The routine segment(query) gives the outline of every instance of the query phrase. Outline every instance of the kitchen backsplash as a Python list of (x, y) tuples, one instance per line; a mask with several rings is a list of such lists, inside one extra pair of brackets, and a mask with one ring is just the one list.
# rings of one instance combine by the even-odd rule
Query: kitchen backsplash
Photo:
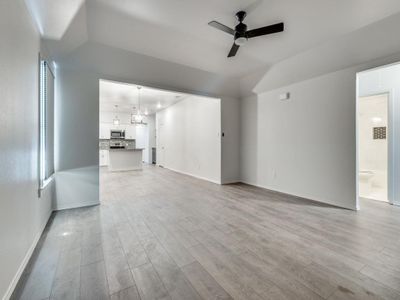
[[(102, 150), (109, 150), (110, 144), (110, 140), (108, 139), (100, 139), (99, 142), (99, 149)], [(125, 148), (128, 149), (135, 149), (135, 140), (133, 139), (127, 139), (123, 140), (120, 140), (125, 143)]]

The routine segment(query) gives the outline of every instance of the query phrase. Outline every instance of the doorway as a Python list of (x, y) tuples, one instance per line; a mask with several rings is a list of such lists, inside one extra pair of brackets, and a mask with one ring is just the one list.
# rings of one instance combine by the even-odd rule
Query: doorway
[(388, 202), (388, 140), (389, 136), (388, 119), (388, 115), (389, 93), (384, 93), (380, 94), (359, 97), (358, 106), (358, 134), (359, 156), (359, 165), (358, 178), (359, 190), (358, 195), (362, 198), (386, 202)]
[(368, 199), (377, 200), (376, 203), (389, 203), (395, 205), (400, 205), (400, 185), (398, 184), (400, 177), (400, 63), (395, 63), (364, 71), (357, 73), (356, 124), (357, 147), (356, 154), (356, 175), (357, 209), (360, 209), (363, 199)]
[(165, 172), (165, 169), (217, 183), (221, 183), (221, 99), (189, 94), (133, 84), (100, 79), (99, 84), (99, 162), (100, 200), (104, 201), (116, 199), (116, 188), (118, 181), (141, 190), (142, 186), (136, 186), (139, 177), (150, 177), (159, 172)]

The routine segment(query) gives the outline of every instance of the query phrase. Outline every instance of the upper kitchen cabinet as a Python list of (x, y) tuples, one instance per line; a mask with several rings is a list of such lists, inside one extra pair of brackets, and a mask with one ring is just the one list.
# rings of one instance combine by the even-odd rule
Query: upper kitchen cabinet
[(100, 123), (100, 127), (99, 134), (100, 139), (110, 139), (110, 136), (111, 124), (104, 123)]
[(136, 137), (136, 130), (135, 125), (129, 124), (130, 125), (126, 125), (125, 130), (125, 138), (128, 139), (135, 139)]

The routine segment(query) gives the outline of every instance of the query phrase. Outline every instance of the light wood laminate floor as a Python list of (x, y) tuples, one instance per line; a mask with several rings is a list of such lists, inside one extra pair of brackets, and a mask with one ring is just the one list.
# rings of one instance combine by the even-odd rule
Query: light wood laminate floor
[(101, 206), (56, 212), (52, 217), (26, 270), (14, 294), (13, 299), (220, 299), (400, 299), (400, 208), (379, 202), (363, 201), (361, 211), (357, 212), (331, 207), (241, 184), (221, 186), (155, 167), (147, 167), (142, 171), (115, 173), (101, 172)]

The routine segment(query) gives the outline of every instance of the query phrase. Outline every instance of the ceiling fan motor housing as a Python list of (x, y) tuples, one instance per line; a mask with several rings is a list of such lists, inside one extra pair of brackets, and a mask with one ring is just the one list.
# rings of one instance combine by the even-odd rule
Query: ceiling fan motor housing
[(246, 12), (242, 11), (240, 11), (236, 14), (237, 20), (238, 18), (239, 23), (235, 28), (235, 32), (234, 37), (235, 43), (239, 45), (243, 45), (247, 39), (246, 33), (247, 31), (247, 25), (243, 23), (243, 21), (246, 16)]
[(243, 36), (244, 36), (247, 30), (247, 25), (243, 23), (239, 23), (235, 28), (235, 33), (239, 33), (240, 34)]

